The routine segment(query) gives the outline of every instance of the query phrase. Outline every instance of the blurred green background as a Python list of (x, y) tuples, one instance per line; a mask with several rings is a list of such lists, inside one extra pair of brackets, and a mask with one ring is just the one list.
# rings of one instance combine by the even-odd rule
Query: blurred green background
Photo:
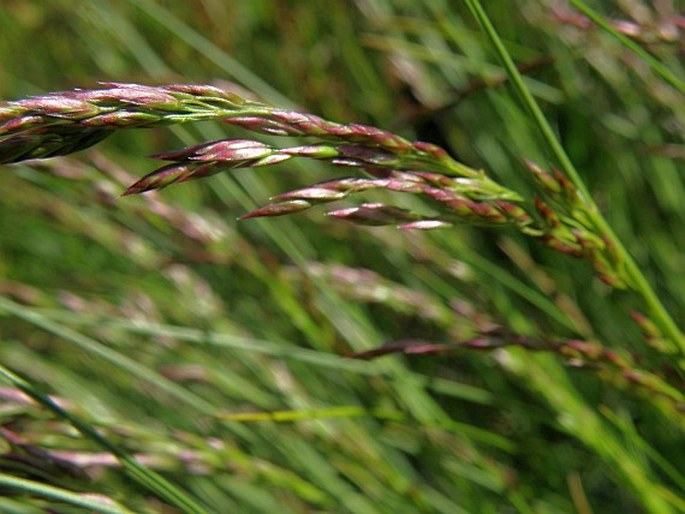
[[(657, 400), (591, 371), (570, 368), (558, 358), (515, 349), (426, 357), (392, 356), (366, 363), (340, 357), (406, 336), (444, 343), (497, 325), (539, 338), (580, 337), (627, 350), (644, 348), (640, 332), (628, 313), (645, 308), (632, 294), (613, 291), (594, 277), (588, 265), (540, 247), (512, 232), (463, 227), (428, 234), (348, 225), (325, 217), (319, 208), (286, 218), (237, 222), (236, 218), (278, 193), (344, 173), (322, 164), (291, 162), (262, 170), (242, 170), (139, 197), (118, 198), (125, 186), (156, 167), (147, 155), (211, 139), (252, 136), (235, 128), (207, 123), (172, 128), (123, 132), (76, 156), (5, 167), (0, 175), (0, 362), (39, 386), (216, 512), (311, 513), (677, 512), (685, 510), (683, 422)], [(462, 3), (443, 0), (219, 1), (90, 0), (0, 1), (0, 98), (9, 99), (114, 81), (150, 84), (233, 82), (269, 104), (311, 112), (335, 121), (366, 123), (445, 146), (452, 155), (527, 196), (535, 193), (523, 159), (549, 162), (542, 143), (484, 37)], [(582, 24), (562, 1), (484, 2), (515, 60), (526, 67), (526, 79), (610, 221), (680, 323), (685, 302), (683, 238), (685, 101), (606, 34)], [(0, 389), (0, 471), (72, 490), (105, 494), (136, 512), (176, 512), (125, 478), (120, 468), (66, 424), (5, 388)], [(640, 42), (682, 76), (683, 38), (677, 3), (630, 1), (597, 3), (609, 16), (638, 23)], [(77, 508), (33, 495), (0, 490), (0, 512), (80, 512)], [(10, 433), (57, 459), (29, 459), (27, 447), (7, 442)]]

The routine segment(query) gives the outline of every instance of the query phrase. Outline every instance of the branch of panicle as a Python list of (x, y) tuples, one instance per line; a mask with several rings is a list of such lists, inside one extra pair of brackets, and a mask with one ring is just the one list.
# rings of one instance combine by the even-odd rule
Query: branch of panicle
[(448, 343), (437, 343), (411, 339), (392, 341), (373, 349), (348, 355), (349, 358), (368, 360), (395, 353), (401, 353), (411, 355), (440, 355), (449, 354), (462, 350), (494, 351), (510, 347), (519, 347), (531, 351), (553, 352), (563, 357), (568, 364), (575, 367), (596, 369), (600, 378), (617, 383), (626, 383), (635, 386), (639, 391), (665, 399), (677, 414), (685, 415), (685, 396), (678, 390), (666, 383), (658, 373), (637, 368), (632, 357), (624, 353), (606, 347), (599, 343), (572, 339), (553, 341), (533, 339), (525, 336), (505, 333), (495, 330), (474, 338)]

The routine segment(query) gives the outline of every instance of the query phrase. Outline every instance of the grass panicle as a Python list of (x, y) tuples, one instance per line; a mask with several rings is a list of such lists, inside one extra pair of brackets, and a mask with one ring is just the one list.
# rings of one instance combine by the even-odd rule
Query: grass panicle
[(429, 143), (408, 140), (385, 130), (360, 124), (339, 124), (311, 114), (274, 108), (242, 97), (229, 90), (207, 85), (171, 85), (154, 87), (135, 84), (110, 83), (101, 89), (80, 89), (10, 102), (1, 107), (0, 154), (6, 163), (70, 153), (97, 142), (119, 128), (143, 128), (210, 119), (227, 122), (252, 131), (281, 136), (306, 136), (318, 139), (322, 142), (286, 148), (278, 148), (259, 141), (243, 139), (218, 140), (187, 147), (180, 150), (155, 154), (153, 158), (174, 162), (150, 173), (126, 188), (124, 196), (167, 187), (172, 184), (208, 177), (227, 170), (270, 166), (295, 158), (315, 159), (341, 167), (358, 168), (369, 178), (346, 178), (327, 181), (276, 196), (277, 201), (246, 214), (241, 219), (291, 214), (307, 209), (315, 204), (331, 202), (373, 189), (416, 194), (429, 199), (438, 212), (433, 215), (415, 213), (401, 207), (374, 203), (329, 212), (335, 218), (372, 226), (397, 225), (405, 229), (431, 230), (465, 222), (484, 226), (514, 225), (525, 234), (535, 237), (554, 250), (588, 260), (606, 283), (616, 287), (625, 287), (627, 277), (594, 226), (592, 210), (573, 184), (557, 171), (553, 176), (529, 161), (529, 168), (541, 186), (555, 201), (554, 209), (538, 197), (533, 203), (538, 222), (527, 212), (521, 195), (493, 181), (482, 172), (455, 161), (443, 148)]

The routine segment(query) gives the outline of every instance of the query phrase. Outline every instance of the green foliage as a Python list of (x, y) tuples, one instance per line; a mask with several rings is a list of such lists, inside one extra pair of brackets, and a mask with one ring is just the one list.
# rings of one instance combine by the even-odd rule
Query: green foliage
[[(628, 512), (673, 513), (685, 510), (683, 358), (680, 352), (685, 295), (682, 285), (685, 184), (681, 175), (685, 110), (682, 98), (682, 15), (644, 1), (608, 2), (598, 14), (579, 0), (570, 2), (598, 21), (598, 27), (576, 10), (543, 0), (519, 1), (519, 11), (490, 2), (415, 1), (303, 2), (170, 2), (97, 0), (80, 4), (60, 1), (9, 3), (0, 19), (0, 99), (16, 99), (112, 81), (144, 84), (213, 83), (222, 90), (231, 82), (243, 87), (229, 97), (267, 116), (292, 110), (316, 113), (316, 130), (358, 130), (358, 122), (396, 132), (402, 151), (386, 145), (369, 155), (368, 141), (324, 137), (322, 141), (251, 134), (254, 140), (171, 150), (212, 140), (244, 138), (255, 120), (124, 130), (78, 155), (2, 166), (0, 254), (0, 511), (7, 512), (273, 512)], [(195, 172), (197, 159), (220, 149), (228, 158), (199, 180), (136, 196), (120, 195), (143, 177), (136, 192), (173, 183), (144, 176), (157, 166), (143, 155), (162, 152), (176, 170)], [(6, 144), (0, 152), (6, 160), (71, 153), (114, 133), (97, 126), (76, 144), (64, 119), (53, 127), (59, 137), (32, 147)], [(350, 179), (330, 164), (341, 158), (388, 168), (396, 175)], [(334, 217), (370, 221), (458, 223), (436, 232), (345, 224)], [(169, 125), (164, 97), (154, 110), (105, 122)], [(465, 194), (466, 206), (436, 202), (439, 187)], [(494, 205), (510, 218), (507, 225), (484, 219), (481, 205)], [(292, 216), (236, 221), (242, 215), (282, 214), (284, 207)], [(415, 139), (441, 145), (456, 161), (429, 146), (412, 146)], [(317, 203), (332, 201), (337, 209), (326, 219)], [(514, 218), (509, 200), (526, 211)]]

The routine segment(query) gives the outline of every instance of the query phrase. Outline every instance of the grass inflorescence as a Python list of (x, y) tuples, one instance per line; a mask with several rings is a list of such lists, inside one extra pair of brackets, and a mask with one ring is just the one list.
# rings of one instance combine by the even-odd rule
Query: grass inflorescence
[(529, 168), (545, 193), (569, 213), (557, 212), (540, 198), (534, 200), (537, 221), (520, 204), (524, 203), (521, 195), (492, 180), (482, 171), (473, 169), (451, 158), (443, 148), (426, 142), (408, 140), (391, 132), (367, 125), (335, 123), (311, 114), (279, 109), (246, 99), (233, 92), (208, 85), (173, 85), (153, 87), (134, 84), (113, 83), (96, 90), (80, 89), (9, 102), (0, 107), (0, 156), (3, 163), (68, 154), (94, 144), (116, 130), (127, 128), (145, 128), (194, 121), (215, 120), (224, 121), (252, 131), (281, 136), (307, 136), (324, 141), (295, 147), (279, 148), (255, 140), (233, 139), (212, 141), (170, 152), (155, 154), (153, 158), (174, 162), (150, 173), (127, 188), (124, 196), (163, 188), (176, 183), (208, 177), (227, 170), (270, 166), (298, 157), (323, 161), (339, 167), (360, 169), (368, 178), (341, 178), (320, 183), (273, 197), (277, 201), (245, 215), (243, 219), (264, 216), (280, 216), (304, 210), (315, 204), (332, 202), (372, 189), (417, 194), (432, 200), (437, 214), (423, 215), (395, 206), (374, 203), (330, 212), (332, 217), (374, 226), (395, 225), (407, 229), (435, 229), (461, 222), (488, 225), (512, 224), (524, 233), (563, 253), (590, 260), (605, 282), (624, 287), (627, 276), (620, 267), (620, 256), (612, 255), (601, 235), (596, 233), (591, 213), (593, 209), (570, 181), (557, 171), (554, 176), (529, 163)]

